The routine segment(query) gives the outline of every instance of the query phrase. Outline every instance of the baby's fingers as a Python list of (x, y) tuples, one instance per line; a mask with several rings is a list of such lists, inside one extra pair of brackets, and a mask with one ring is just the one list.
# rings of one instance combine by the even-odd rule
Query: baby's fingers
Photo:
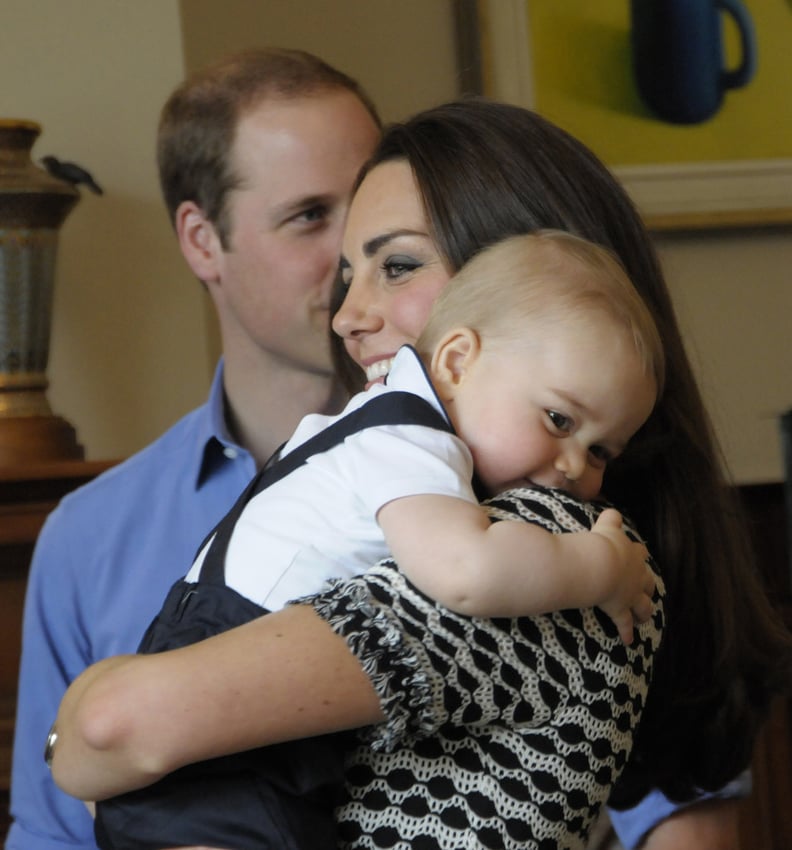
[(654, 606), (651, 597), (645, 594), (641, 594), (631, 607), (631, 611), (635, 622), (640, 623), (648, 621), (652, 615)]
[(656, 576), (650, 567), (646, 563), (645, 568), (645, 576), (642, 588), (643, 593), (650, 597), (653, 597), (656, 590)]
[(593, 529), (603, 532), (606, 528), (622, 530), (622, 515), (616, 510), (612, 508), (605, 508), (595, 522)]
[(620, 616), (611, 617), (618, 630), (621, 639), (627, 646), (633, 642), (635, 625), (633, 617), (629, 611)]

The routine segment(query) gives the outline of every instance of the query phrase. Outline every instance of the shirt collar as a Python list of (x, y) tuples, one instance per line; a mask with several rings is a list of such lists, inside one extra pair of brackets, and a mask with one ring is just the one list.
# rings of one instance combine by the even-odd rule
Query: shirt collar
[(426, 367), (417, 351), (412, 345), (403, 344), (397, 353), (385, 382), (387, 387), (393, 389), (403, 389), (414, 393), (430, 403), (446, 420), (453, 427), (449, 416), (442, 402), (438, 396)]
[(225, 464), (233, 461), (242, 456), (248, 457), (250, 453), (233, 439), (228, 428), (226, 417), (226, 404), (223, 379), (224, 373), (224, 362), (222, 356), (216, 368), (208, 400), (204, 408), (205, 414), (200, 421), (196, 443), (197, 456), (196, 461), (197, 476), (196, 481), (196, 489), (200, 488), (213, 474)]

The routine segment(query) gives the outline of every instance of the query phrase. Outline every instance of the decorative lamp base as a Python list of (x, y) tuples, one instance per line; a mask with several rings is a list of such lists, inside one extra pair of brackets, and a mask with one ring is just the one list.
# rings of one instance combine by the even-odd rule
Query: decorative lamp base
[(75, 429), (62, 417), (51, 415), (49, 416), (34, 416), (0, 417), (0, 467), (10, 467), (33, 463), (67, 460), (84, 460), (84, 449), (77, 441)]

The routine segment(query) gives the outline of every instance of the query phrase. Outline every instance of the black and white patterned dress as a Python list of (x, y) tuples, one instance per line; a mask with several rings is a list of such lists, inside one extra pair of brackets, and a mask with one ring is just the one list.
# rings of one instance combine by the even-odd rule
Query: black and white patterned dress
[[(315, 609), (346, 640), (378, 692), (388, 722), (363, 730), (346, 766), (346, 800), (338, 812), (343, 847), (439, 850), (534, 848), (584, 848), (587, 834), (630, 752), (644, 702), (663, 625), (662, 583), (659, 579), (654, 617), (638, 629), (632, 646), (622, 644), (614, 625), (598, 609), (570, 610), (529, 618), (483, 620), (449, 613), (415, 589), (391, 562), (384, 562), (362, 576), (341, 582), (310, 600)], [(603, 506), (588, 505), (558, 491), (518, 490), (491, 500), (489, 510), (495, 520), (528, 520), (556, 533), (590, 528)]]

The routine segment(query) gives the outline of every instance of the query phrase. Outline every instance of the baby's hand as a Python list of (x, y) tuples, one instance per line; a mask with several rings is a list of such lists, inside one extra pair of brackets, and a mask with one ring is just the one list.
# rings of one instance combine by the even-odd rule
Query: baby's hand
[(610, 543), (612, 554), (612, 579), (609, 583), (611, 593), (598, 605), (615, 624), (624, 643), (632, 644), (634, 624), (645, 622), (651, 617), (653, 609), (652, 597), (656, 587), (655, 577), (647, 562), (648, 552), (643, 544), (632, 541), (623, 530), (621, 513), (613, 509), (606, 509), (600, 514), (591, 531), (600, 535)]

